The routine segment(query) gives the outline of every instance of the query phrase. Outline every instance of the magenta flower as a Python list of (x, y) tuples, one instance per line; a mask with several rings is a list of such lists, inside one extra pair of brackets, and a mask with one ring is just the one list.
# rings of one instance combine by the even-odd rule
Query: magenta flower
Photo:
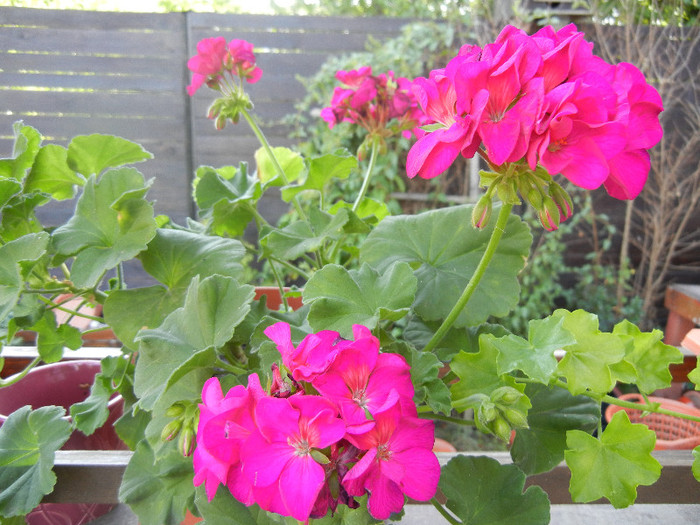
[(432, 449), (434, 442), (434, 426), (432, 422), (403, 414), (398, 403), (375, 415), (376, 425), (369, 431), (361, 435), (348, 435), (347, 439), (360, 449), (367, 451), (343, 478), (342, 484), (351, 496), (360, 496), (369, 491), (368, 510), (375, 519), (386, 519), (393, 513), (402, 510), (405, 495), (417, 501), (426, 501), (432, 498), (436, 491), (440, 473), (439, 463)]
[(403, 357), (396, 354), (386, 353), (379, 354), (379, 342), (366, 327), (356, 324), (353, 328), (354, 342), (343, 349), (324, 373), (317, 376), (312, 382), (313, 386), (326, 398), (334, 402), (340, 409), (341, 415), (350, 433), (362, 433), (374, 426), (374, 422), (368, 418), (367, 413), (374, 414), (380, 411), (388, 404), (392, 405), (398, 402), (406, 405), (406, 411), (415, 410), (413, 402), (414, 390), (410, 375), (410, 368)]
[(194, 485), (198, 486), (204, 483), (208, 501), (213, 499), (220, 484), (227, 484), (233, 495), (245, 504), (252, 504), (251, 486), (240, 474), (241, 463), (240, 450), (243, 444), (255, 429), (254, 410), (257, 400), (265, 396), (258, 379), (257, 375), (250, 375), (247, 389), (240, 385), (229, 390), (224, 397), (218, 378), (211, 378), (205, 384), (202, 391), (202, 402), (199, 406), (200, 415), (196, 438), (197, 445), (193, 455), (194, 477)]
[(339, 333), (332, 331), (323, 331), (306, 336), (295, 349), (291, 339), (291, 329), (289, 323), (279, 322), (266, 328), (264, 332), (276, 345), (282, 357), (282, 361), (296, 381), (311, 381), (319, 374), (325, 371), (335, 358), (340, 350), (350, 343), (341, 339)]
[(325, 480), (324, 468), (312, 457), (312, 451), (328, 447), (340, 440), (345, 435), (345, 424), (338, 417), (337, 409), (331, 402), (318, 396), (299, 395), (284, 399), (265, 397), (257, 403), (255, 412), (258, 430), (246, 440), (242, 452), (244, 457), (242, 471), (253, 487), (255, 501), (263, 509), (304, 521), (309, 518)]
[(256, 60), (253, 51), (253, 45), (245, 40), (235, 39), (230, 42), (228, 47), (230, 55), (230, 65), (227, 64), (238, 76), (250, 83), (255, 83), (262, 77), (262, 70), (255, 65)]
[(222, 72), (227, 51), (225, 37), (216, 37), (214, 38), (206, 38), (197, 43), (197, 54), (189, 59), (187, 64), (189, 69), (193, 72), (191, 84), (187, 87), (188, 94), (191, 96), (211, 77), (217, 78)]
[(222, 90), (223, 74), (240, 77), (250, 83), (255, 83), (261, 78), (262, 70), (255, 65), (255, 57), (253, 53), (253, 45), (247, 41), (234, 39), (227, 45), (224, 37), (202, 39), (197, 45), (197, 54), (188, 60), (188, 67), (193, 73), (191, 84), (187, 86), (187, 92), (191, 97), (205, 83), (213, 89)]

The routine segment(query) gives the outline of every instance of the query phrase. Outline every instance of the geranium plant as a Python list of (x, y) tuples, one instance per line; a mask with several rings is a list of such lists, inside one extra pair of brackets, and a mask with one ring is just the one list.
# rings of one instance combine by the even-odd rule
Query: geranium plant
[[(523, 201), (537, 212), (544, 228), (551, 231), (576, 212), (559, 176), (589, 191), (603, 186), (613, 198), (632, 199), (642, 190), (649, 168), (648, 151), (661, 137), (659, 96), (633, 64), (606, 64), (571, 24), (558, 31), (548, 26), (531, 36), (510, 26), (485, 47), (465, 45), (445, 67), (413, 81), (366, 68), (337, 72), (340, 83), (322, 117), (332, 126), (362, 126), (367, 134), (357, 157), (345, 150), (310, 158), (269, 145), (255, 117), (245, 85), (264, 80), (249, 42), (218, 37), (202, 40), (188, 64), (193, 73), (189, 95), (205, 87), (219, 92), (208, 113), (218, 129), (246, 120), (262, 143), (254, 166), (199, 167), (192, 187), (198, 215), (182, 225), (154, 215), (144, 176), (131, 165), (151, 157), (141, 146), (115, 136), (76, 136), (68, 146), (42, 145), (39, 132), (18, 122), (14, 156), (0, 161), (0, 314), (7, 319), (7, 341), (20, 329), (37, 331), (38, 360), (1, 384), (19, 381), (32, 366), (61, 359), (66, 348), (80, 347), (79, 331), (67, 325), (56, 326), (53, 310), (66, 308), (56, 299), (66, 293), (104, 305), (104, 319), (123, 343), (124, 358), (106, 358), (89, 400), (71, 407), (72, 424), (60, 423), (64, 410), (54, 407), (15, 411), (0, 430), (0, 516), (26, 515), (52, 488), (52, 455), (75, 429), (88, 434), (105, 421), (107, 400), (116, 391), (125, 397), (125, 412), (115, 428), (134, 453), (123, 479), (119, 497), (131, 506), (143, 524), (178, 523), (187, 509), (211, 523), (371, 522), (399, 518), (407, 498), (432, 503), (449, 523), (548, 523), (550, 502), (538, 486), (521, 491), (527, 475), (549, 471), (564, 460), (571, 471), (571, 498), (582, 503), (606, 497), (617, 508), (634, 503), (637, 486), (655, 483), (662, 467), (651, 455), (656, 434), (620, 410), (603, 430), (601, 403), (637, 406), (608, 395), (617, 383), (633, 384), (645, 395), (671, 384), (669, 365), (681, 361), (680, 351), (662, 343), (662, 332), (643, 333), (627, 320), (602, 333), (594, 313), (561, 310), (530, 322), (527, 339), (488, 322), (507, 315), (519, 299), (518, 274), (526, 264), (531, 242), (530, 230), (511, 209)], [(407, 158), (408, 177), (437, 178), (459, 156), (480, 155), (490, 168), (480, 174), (484, 193), (475, 206), (455, 206), (411, 216), (390, 216), (385, 205), (365, 196), (388, 136), (400, 133), (417, 138)], [(433, 451), (434, 420), (474, 426), (509, 445), (513, 464), (504, 466), (489, 458), (457, 455), (441, 467)], [(270, 310), (244, 279), (246, 252), (268, 265), (285, 302), (279, 310)], [(80, 189), (75, 214), (62, 226), (45, 230), (33, 213), (39, 205), (73, 196)], [(295, 221), (281, 228), (267, 222), (258, 208), (261, 196), (274, 187), (295, 211)], [(326, 191), (336, 180), (363, 176), (361, 192), (345, 201), (328, 202)], [(158, 285), (126, 288), (121, 265), (135, 258)], [(239, 240), (251, 222), (259, 232), (256, 245)], [(287, 299), (300, 295), (304, 306), (293, 311)], [(300, 277), (291, 289), (283, 280), (284, 273)], [(668, 413), (654, 404), (644, 404), (644, 411)]]

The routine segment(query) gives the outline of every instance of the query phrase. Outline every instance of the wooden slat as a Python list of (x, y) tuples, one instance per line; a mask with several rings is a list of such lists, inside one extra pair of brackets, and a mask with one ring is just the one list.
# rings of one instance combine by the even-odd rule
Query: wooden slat
[[(57, 482), (53, 492), (44, 498), (43, 502), (78, 503), (117, 503), (119, 486), (125, 469), (131, 456), (131, 451), (57, 451), (54, 470), (57, 476)], [(677, 504), (700, 504), (700, 485), (693, 477), (691, 469), (693, 458), (691, 451), (658, 451), (653, 454), (663, 467), (660, 479), (652, 486), (639, 486), (636, 502), (640, 504), (672, 503)], [(532, 476), (527, 479), (526, 486), (539, 485), (546, 491), (552, 504), (565, 504), (572, 503), (568, 489), (570, 474), (565, 464), (561, 464), (548, 473)], [(509, 453), (494, 453), (470, 452), (465, 455), (486, 456), (496, 459), (503, 464), (511, 463)], [(442, 465), (446, 464), (456, 454), (438, 453), (437, 455)], [(608, 501), (602, 499), (593, 503), (604, 504)]]
[(73, 74), (19, 73), (0, 73), (0, 84), (5, 86), (20, 87), (47, 87), (53, 89), (78, 89), (92, 91), (125, 92), (143, 91), (148, 92), (161, 92), (165, 91), (178, 92), (182, 85), (180, 77), (175, 76), (133, 75), (119, 75), (100, 73), (93, 73), (87, 74), (79, 72)]
[(154, 14), (150, 13), (97, 12), (81, 10), (58, 10), (4, 7), (0, 7), (0, 27), (14, 25), (19, 26), (52, 27), (81, 31), (85, 29), (97, 29), (111, 31), (132, 31), (136, 30), (157, 31), (176, 31), (182, 28), (184, 13)]
[(101, 72), (113, 74), (160, 76), (170, 76), (177, 77), (183, 73), (186, 64), (167, 56), (139, 58), (135, 57), (121, 57), (80, 55), (48, 53), (10, 53), (0, 52), (0, 68), (5, 72), (34, 71), (49, 73), (65, 72), (86, 73), (94, 73)]
[(174, 32), (117, 32), (113, 33), (92, 29), (84, 29), (77, 31), (71, 29), (4, 27), (0, 32), (0, 49), (16, 52), (49, 52), (54, 54), (75, 53), (86, 55), (101, 55), (105, 54), (114, 55), (145, 57), (154, 57), (166, 55), (180, 50), (182, 40), (173, 38)]
[(173, 92), (147, 93), (120, 93), (86, 92), (81, 93), (63, 92), (28, 91), (12, 90), (0, 90), (0, 114), (10, 111), (19, 115), (23, 112), (44, 114), (49, 113), (54, 114), (58, 113), (78, 115), (112, 115), (124, 117), (148, 115), (159, 115), (164, 118), (181, 119), (184, 124), (185, 107), (182, 103), (182, 94)]

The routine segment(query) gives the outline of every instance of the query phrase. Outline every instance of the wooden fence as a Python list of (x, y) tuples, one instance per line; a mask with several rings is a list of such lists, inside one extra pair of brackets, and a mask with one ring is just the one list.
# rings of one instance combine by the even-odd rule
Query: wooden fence
[[(289, 145), (288, 130), (281, 123), (282, 117), (294, 111), (294, 103), (306, 93), (296, 77), (313, 75), (329, 56), (364, 50), (369, 35), (382, 40), (398, 35), (406, 19), (274, 16), (185, 13), (156, 14), (116, 13), (0, 7), (0, 157), (12, 156), (12, 123), (20, 119), (39, 130), (48, 141), (64, 145), (75, 135), (97, 133), (116, 134), (140, 143), (156, 157), (140, 167), (147, 178), (156, 177), (150, 196), (156, 200), (156, 211), (180, 221), (191, 215), (190, 182), (194, 167), (204, 164), (216, 166), (236, 164), (242, 160), (251, 160), (258, 143), (246, 124), (228, 127), (219, 133), (205, 114), (213, 95), (203, 89), (190, 99), (184, 87), (191, 81), (185, 62), (196, 52), (196, 42), (211, 35), (245, 39), (255, 44), (258, 63), (264, 72), (261, 81), (250, 87), (257, 115), (266, 123), (266, 134), (274, 145)], [(68, 205), (51, 213), (51, 220), (63, 222), (72, 209)]]

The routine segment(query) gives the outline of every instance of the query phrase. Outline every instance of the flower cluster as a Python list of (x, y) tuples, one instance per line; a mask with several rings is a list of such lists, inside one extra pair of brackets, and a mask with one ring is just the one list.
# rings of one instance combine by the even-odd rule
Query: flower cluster
[(592, 53), (593, 45), (571, 24), (558, 31), (546, 26), (531, 36), (512, 26), (505, 27), (494, 43), (481, 47), (466, 44), (445, 68), (432, 71), (428, 77), (414, 80), (414, 91), (423, 109), (435, 125), (434, 130), (417, 141), (409, 153), (407, 167), (409, 177), (432, 178), (444, 172), (459, 154), (469, 158), (479, 151), (496, 173), (506, 173), (513, 178), (524, 175), (526, 181), (514, 184), (515, 190), (544, 214), (544, 226), (557, 227), (558, 215), (569, 216), (566, 199), (539, 193), (547, 184), (549, 175), (560, 174), (579, 187), (591, 190), (603, 185), (611, 196), (621, 199), (633, 199), (642, 190), (650, 167), (648, 150), (660, 140), (662, 132), (658, 117), (663, 108), (659, 93), (646, 82), (642, 73), (633, 65), (626, 63), (611, 65)]
[(209, 109), (208, 118), (215, 120), (217, 129), (223, 129), (227, 120), (238, 121), (238, 116), (241, 108), (250, 109), (252, 105), (248, 97), (235, 81), (236, 77), (251, 84), (257, 82), (262, 77), (262, 70), (257, 66), (252, 44), (244, 40), (234, 39), (227, 43), (225, 37), (214, 37), (201, 40), (197, 45), (197, 54), (188, 60), (188, 68), (193, 72), (191, 84), (187, 86), (187, 92), (191, 97), (204, 83), (210, 88), (220, 92), (226, 96), (216, 100)]
[(219, 484), (225, 484), (236, 499), (247, 505), (257, 503), (261, 508), (303, 521), (325, 516), (330, 508), (333, 513), (340, 502), (354, 508), (358, 505), (354, 498), (369, 493), (368, 510), (378, 520), (402, 509), (405, 496), (422, 501), (429, 500), (436, 491), (440, 468), (433, 450), (434, 430), (432, 421), (419, 419), (413, 399), (414, 391), (407, 362), (399, 355), (379, 352), (379, 342), (365, 326), (353, 326), (354, 340), (342, 340), (337, 332), (325, 331), (309, 335), (296, 347), (292, 343), (290, 325), (280, 322), (266, 328), (265, 333), (276, 345), (282, 357), (284, 376), (278, 366), (273, 366), (273, 380), (268, 391), (263, 389), (256, 374), (249, 375), (247, 387), (235, 386), (224, 395), (219, 380), (212, 377), (204, 386), (194, 455), (195, 485), (204, 484), (209, 500), (213, 499)]
[[(371, 66), (365, 66), (356, 70), (336, 72), (336, 78), (342, 85), (334, 89), (331, 105), (321, 110), (321, 117), (328, 123), (330, 128), (341, 122), (355, 123), (368, 131), (370, 135), (387, 136), (401, 132), (407, 138), (419, 130), (415, 129), (427, 122), (424, 114), (420, 109), (412, 91), (412, 81), (402, 77), (396, 78), (391, 70), (384, 74), (373, 75)], [(387, 126), (392, 119), (397, 119), (396, 129), (391, 129)]]

